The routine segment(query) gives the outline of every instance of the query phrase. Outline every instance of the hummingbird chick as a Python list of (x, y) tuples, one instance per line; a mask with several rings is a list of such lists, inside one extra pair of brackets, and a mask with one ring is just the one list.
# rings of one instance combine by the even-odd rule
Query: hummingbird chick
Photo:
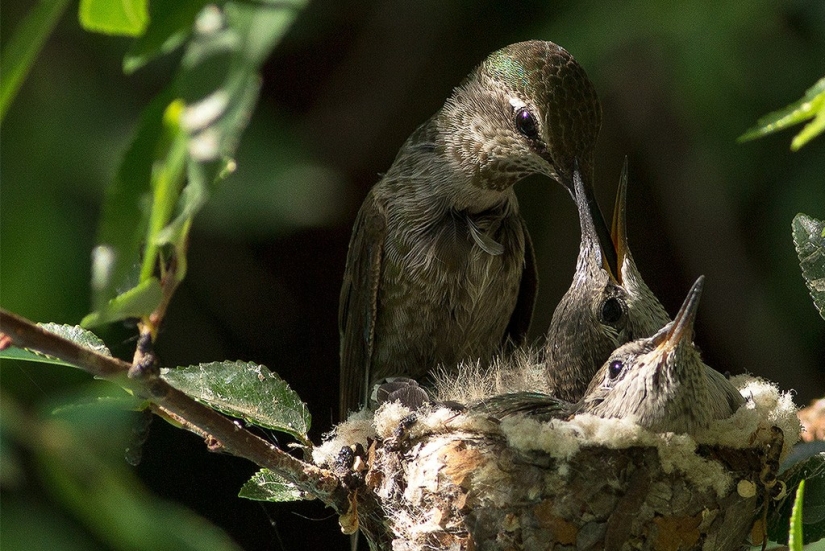
[[(438, 365), (454, 367), (462, 360), (488, 362), (506, 343), (521, 344), (531, 322), (537, 282), (533, 248), (512, 185), (531, 174), (543, 174), (557, 181), (573, 193), (573, 161), (580, 162), (583, 192), (592, 198), (593, 155), (602, 115), (595, 89), (582, 68), (566, 50), (550, 42), (530, 41), (511, 45), (491, 54), (455, 89), (442, 108), (409, 136), (389, 169), (368, 194), (357, 216), (349, 247), (339, 308), (341, 417), (367, 403), (373, 384), (387, 377), (421, 378)], [(597, 231), (607, 240), (609, 231), (600, 217)]]
[(741, 394), (723, 375), (704, 364), (693, 341), (693, 327), (705, 277), (700, 277), (693, 285), (674, 321), (670, 322), (654, 335), (625, 344), (613, 352), (592, 380), (578, 410), (606, 418), (629, 418), (653, 432), (671, 432), (692, 434), (710, 425), (711, 421), (730, 417), (745, 401)]
[(562, 298), (554, 312), (546, 339), (544, 358), (550, 386), (557, 397), (573, 402), (580, 399), (594, 374), (617, 347), (627, 342), (652, 335), (670, 319), (660, 302), (643, 281), (628, 246), (626, 226), (627, 160), (625, 161), (616, 198), (610, 239), (603, 238), (598, 231), (601, 214), (596, 204), (588, 194), (580, 177), (574, 172), (574, 198), (577, 204), (581, 230), (581, 240), (576, 269), (571, 286)]

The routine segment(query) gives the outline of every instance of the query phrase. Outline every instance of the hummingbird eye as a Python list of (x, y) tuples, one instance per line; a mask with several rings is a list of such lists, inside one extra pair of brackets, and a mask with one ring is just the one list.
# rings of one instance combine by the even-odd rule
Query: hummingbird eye
[(515, 119), (515, 124), (518, 131), (526, 137), (530, 139), (538, 139), (538, 126), (534, 115), (526, 108), (522, 107), (516, 112)]
[(624, 318), (625, 312), (625, 308), (621, 300), (615, 297), (609, 297), (602, 305), (599, 315), (601, 322), (607, 325), (615, 326)]
[(609, 364), (608, 371), (608, 375), (610, 379), (615, 379), (621, 372), (624, 368), (624, 363), (620, 360), (614, 360)]

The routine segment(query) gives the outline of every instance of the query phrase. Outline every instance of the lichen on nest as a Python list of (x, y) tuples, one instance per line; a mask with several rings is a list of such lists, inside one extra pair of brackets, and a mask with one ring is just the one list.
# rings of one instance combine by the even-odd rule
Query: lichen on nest
[[(496, 424), (483, 415), (466, 414), (449, 408), (428, 405), (416, 412), (416, 423), (410, 427), (409, 437), (417, 438), (423, 435), (455, 431), (500, 433), (506, 436), (510, 446), (525, 451), (543, 451), (555, 459), (568, 460), (584, 446), (600, 446), (617, 449), (639, 446), (652, 446), (659, 449), (662, 460), (679, 469), (679, 456), (689, 456), (697, 444), (714, 445), (737, 449), (764, 445), (772, 427), (779, 427), (784, 435), (782, 458), (799, 439), (800, 426), (791, 394), (779, 390), (773, 383), (748, 375), (740, 375), (730, 380), (746, 399), (746, 403), (730, 418), (716, 421), (693, 437), (669, 433), (655, 434), (625, 419), (604, 419), (588, 414), (577, 414), (568, 420), (558, 419), (542, 423), (524, 415), (511, 416)], [(529, 353), (522, 353), (516, 364), (518, 369), (507, 372), (496, 369), (484, 370), (473, 364), (464, 365), (455, 378), (436, 378), (435, 396), (439, 402), (473, 402), (499, 394), (529, 390), (538, 392), (552, 390), (542, 387), (538, 364)], [(364, 410), (353, 414), (336, 428), (314, 452), (315, 462), (320, 465), (330, 464), (342, 447), (359, 443), (366, 445), (368, 439), (384, 440), (390, 438), (403, 419), (413, 412), (396, 402), (384, 405), (374, 413)]]
[[(354, 510), (372, 541), (391, 541), (392, 549), (468, 549), (486, 542), (490, 549), (545, 549), (550, 541), (578, 549), (596, 549), (612, 538), (634, 538), (650, 542), (665, 537), (671, 518), (690, 524), (690, 548), (736, 549), (743, 541), (766, 493), (740, 490), (758, 487), (766, 450), (782, 442), (781, 460), (799, 437), (799, 424), (790, 394), (780, 392), (773, 384), (747, 375), (730, 380), (747, 400), (731, 418), (716, 421), (696, 434), (653, 433), (626, 419), (604, 419), (585, 413), (543, 422), (522, 413), (499, 419), (472, 409), (461, 410), (430, 404), (415, 412), (395, 402), (382, 405), (376, 412), (360, 411), (338, 426), (312, 454), (316, 464), (333, 467), (343, 447), (363, 450), (362, 476), (363, 488), (356, 491), (358, 503)], [(477, 367), (462, 370), (464, 397), (474, 400), (490, 398), (494, 393), (524, 391), (525, 375), (480, 377)], [(776, 440), (776, 427), (780, 428), (785, 439)], [(459, 397), (442, 392), (440, 398)]]

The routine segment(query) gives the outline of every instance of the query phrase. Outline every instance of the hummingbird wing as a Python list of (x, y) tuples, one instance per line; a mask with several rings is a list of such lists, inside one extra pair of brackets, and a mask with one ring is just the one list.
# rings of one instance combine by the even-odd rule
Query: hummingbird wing
[(371, 360), (372, 356), (386, 227), (385, 216), (375, 203), (374, 193), (370, 192), (358, 213), (351, 238), (340, 298), (339, 312), (340, 360), (340, 419), (344, 420), (349, 412), (359, 408), (369, 385)]
[(522, 219), (521, 224), (525, 241), (524, 266), (516, 305), (509, 321), (505, 335), (505, 341), (509, 341), (518, 346), (525, 342), (532, 319), (538, 286), (538, 278), (536, 262), (533, 244), (525, 223)]
[(499, 421), (513, 415), (522, 414), (542, 422), (567, 417), (573, 412), (574, 406), (553, 396), (537, 392), (523, 391), (494, 396), (472, 403), (467, 407), (467, 411), (472, 414), (481, 414)]

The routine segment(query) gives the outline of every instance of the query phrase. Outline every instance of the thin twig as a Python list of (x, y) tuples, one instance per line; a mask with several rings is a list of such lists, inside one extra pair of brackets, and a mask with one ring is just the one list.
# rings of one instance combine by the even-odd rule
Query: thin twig
[(197, 402), (160, 379), (127, 378), (127, 373), (131, 366), (125, 361), (100, 354), (54, 334), (13, 313), (0, 308), (0, 332), (11, 338), (14, 346), (31, 349), (57, 358), (74, 365), (97, 377), (104, 378), (132, 391), (162, 408), (197, 429), (196, 433), (209, 435), (220, 442), (222, 449), (228, 453), (245, 458), (284, 477), (306, 492), (314, 496), (341, 514), (348, 510), (347, 492), (332, 473), (295, 458), (241, 427), (217, 412)]

